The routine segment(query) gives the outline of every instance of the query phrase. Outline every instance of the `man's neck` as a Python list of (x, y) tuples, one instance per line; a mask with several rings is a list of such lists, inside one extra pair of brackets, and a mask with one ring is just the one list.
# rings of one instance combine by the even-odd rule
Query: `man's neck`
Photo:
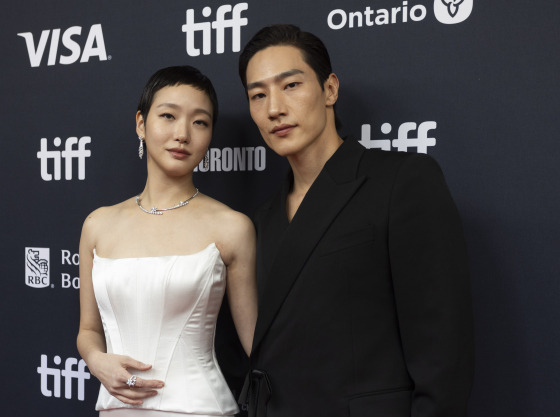
[(323, 168), (325, 164), (344, 141), (336, 134), (320, 143), (316, 146), (305, 149), (298, 153), (287, 157), (293, 172), (294, 181), (291, 193), (305, 195)]

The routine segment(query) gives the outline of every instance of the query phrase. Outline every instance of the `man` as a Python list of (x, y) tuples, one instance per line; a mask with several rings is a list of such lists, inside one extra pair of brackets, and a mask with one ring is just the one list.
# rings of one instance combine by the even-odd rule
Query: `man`
[(251, 415), (277, 417), (379, 416), (384, 417), (464, 417), (472, 379), (473, 357), (472, 315), (465, 249), (460, 220), (438, 165), (426, 155), (364, 150), (353, 138), (341, 139), (337, 133), (334, 107), (338, 96), (339, 81), (332, 71), (328, 54), (320, 39), (291, 25), (277, 25), (262, 29), (251, 39), (240, 56), (239, 72), (248, 97), (251, 115), (269, 148), (287, 158), (292, 170), (280, 191), (258, 209), (254, 220), (258, 236), (257, 272), (259, 289), (259, 311), (251, 359), (253, 372), (249, 373), (241, 400)]

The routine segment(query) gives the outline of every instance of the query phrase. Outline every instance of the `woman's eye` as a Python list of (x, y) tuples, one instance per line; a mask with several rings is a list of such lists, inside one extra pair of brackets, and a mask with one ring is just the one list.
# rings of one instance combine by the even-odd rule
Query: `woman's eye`
[(194, 123), (194, 124), (203, 126), (208, 127), (209, 125), (209, 123), (204, 120), (196, 120)]
[(172, 114), (168, 113), (165, 113), (161, 114), (161, 117), (167, 119), (174, 119), (174, 116)]

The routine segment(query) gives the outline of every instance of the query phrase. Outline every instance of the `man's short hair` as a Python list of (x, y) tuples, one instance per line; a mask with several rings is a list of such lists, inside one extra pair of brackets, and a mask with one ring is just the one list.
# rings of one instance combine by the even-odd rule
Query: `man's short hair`
[[(313, 70), (322, 89), (324, 83), (332, 72), (332, 66), (328, 52), (323, 42), (315, 35), (309, 32), (302, 31), (299, 27), (289, 24), (277, 24), (262, 28), (253, 36), (245, 46), (239, 58), (239, 75), (246, 91), (247, 89), (247, 80), (246, 73), (249, 62), (254, 56), (258, 52), (272, 46), (291, 46), (300, 50), (303, 59)], [(342, 125), (335, 113), (335, 122), (337, 129)]]
[(327, 49), (321, 40), (316, 36), (308, 32), (301, 31), (298, 26), (287, 24), (278, 24), (265, 27), (258, 31), (245, 46), (239, 58), (239, 74), (242, 82), (245, 88), (247, 87), (246, 72), (249, 62), (256, 53), (269, 47), (274, 46), (293, 46), (300, 50), (304, 60), (314, 71), (322, 88), (324, 82), (332, 72), (331, 62)]

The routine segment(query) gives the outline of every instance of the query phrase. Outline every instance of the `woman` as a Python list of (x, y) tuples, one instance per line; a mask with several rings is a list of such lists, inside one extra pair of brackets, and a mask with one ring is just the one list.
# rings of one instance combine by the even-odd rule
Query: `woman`
[(103, 383), (96, 407), (102, 417), (191, 415), (200, 416), (232, 415), (239, 411), (215, 360), (213, 342), (216, 319), (223, 295), (226, 290), (236, 329), (245, 351), (249, 354), (256, 320), (255, 235), (252, 224), (248, 218), (198, 191), (193, 184), (193, 171), (206, 154), (218, 112), (216, 95), (210, 80), (191, 66), (163, 68), (151, 77), (143, 91), (136, 116), (136, 129), (140, 140), (139, 157), (146, 155), (148, 176), (144, 190), (139, 195), (114, 206), (98, 208), (85, 219), (80, 244), (80, 327), (77, 342), (78, 348), (90, 371)]

